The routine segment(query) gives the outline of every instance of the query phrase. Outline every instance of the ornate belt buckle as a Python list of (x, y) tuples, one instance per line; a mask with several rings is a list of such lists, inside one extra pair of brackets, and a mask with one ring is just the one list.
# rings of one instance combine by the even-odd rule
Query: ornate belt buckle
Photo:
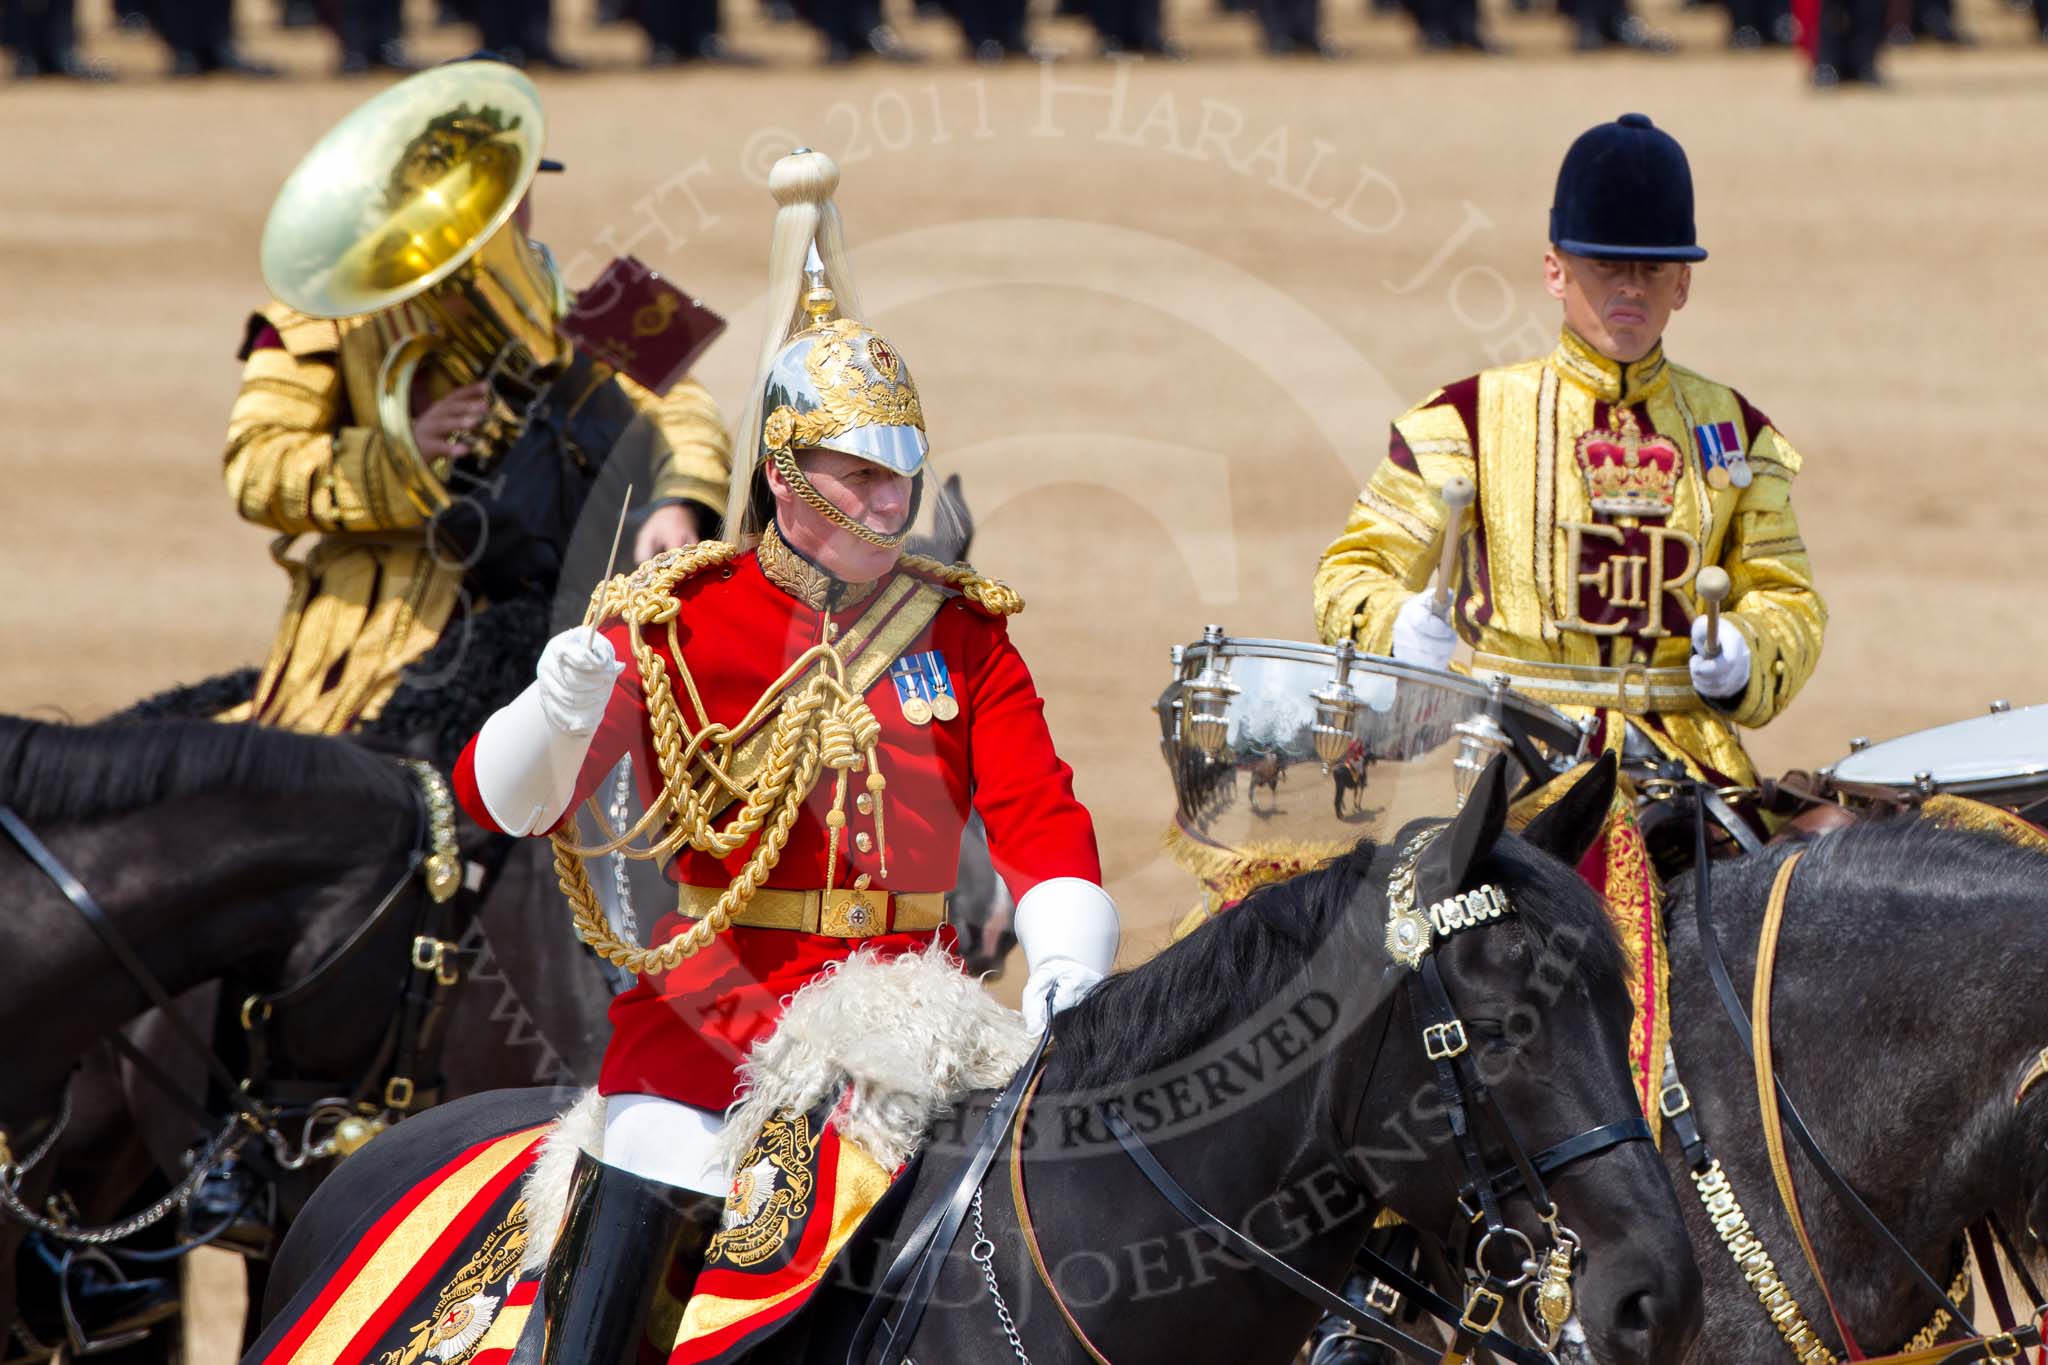
[(826, 895), (820, 918), (819, 932), (827, 935), (846, 938), (862, 938), (886, 932), (888, 893), (867, 889), (836, 889)]

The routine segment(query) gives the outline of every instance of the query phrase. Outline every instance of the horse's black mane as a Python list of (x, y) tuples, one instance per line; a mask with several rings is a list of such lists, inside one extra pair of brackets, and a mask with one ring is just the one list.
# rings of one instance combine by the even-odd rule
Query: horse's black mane
[(0, 715), (0, 799), (26, 820), (83, 820), (122, 812), (215, 789), (233, 788), (259, 795), (285, 796), (315, 787), (383, 802), (406, 799), (412, 781), (398, 765), (346, 740), (296, 734), (252, 725), (189, 720), (113, 721), (79, 727)]
[[(1112, 977), (1054, 1021), (1056, 1042), (1048, 1062), (1048, 1079), (1076, 1089), (1106, 1086), (1154, 1071), (1221, 1033), (1227, 1025), (1284, 995), (1350, 908), (1372, 917), (1365, 938), (1377, 945), (1385, 911), (1385, 876), (1391, 866), (1371, 840), (1363, 839), (1350, 851), (1303, 875), (1264, 887), (1142, 966)], [(1480, 865), (1477, 880), (1498, 882), (1513, 897), (1517, 914), (1539, 941), (1548, 942), (1554, 931), (1569, 926), (1585, 943), (1574, 948), (1576, 970), (1616, 985), (1623, 979), (1619, 950), (1596, 896), (1570, 870), (1512, 835), (1503, 835)], [(1360, 980), (1379, 969), (1382, 958), (1357, 963)]]

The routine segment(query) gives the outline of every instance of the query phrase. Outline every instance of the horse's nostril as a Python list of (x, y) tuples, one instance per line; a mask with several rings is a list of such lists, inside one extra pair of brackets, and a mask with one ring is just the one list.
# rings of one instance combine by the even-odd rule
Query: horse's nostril
[(1613, 1317), (1615, 1344), (1622, 1356), (1647, 1361), (1677, 1360), (1676, 1352), (1692, 1339), (1699, 1329), (1701, 1308), (1697, 1293), (1688, 1296), (1683, 1282), (1639, 1289), (1621, 1297)]

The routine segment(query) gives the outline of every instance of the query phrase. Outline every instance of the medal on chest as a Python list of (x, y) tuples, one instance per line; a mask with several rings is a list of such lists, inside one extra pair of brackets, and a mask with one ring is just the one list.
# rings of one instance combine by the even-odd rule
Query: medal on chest
[(1668, 524), (1686, 457), (1675, 440), (1645, 430), (1633, 408), (1618, 404), (1611, 407), (1608, 425), (1583, 432), (1575, 443), (1574, 454), (1595, 519), (1589, 522), (1560, 521), (1569, 573), (1560, 628), (1599, 636), (1631, 635), (1651, 641), (1690, 627), (1689, 608), (1679, 591), (1691, 582), (1699, 566), (1699, 545), (1693, 536)]
[(959, 706), (948, 667), (943, 655), (937, 651), (924, 651), (899, 658), (889, 670), (904, 718), (914, 725), (926, 725), (935, 720), (942, 722), (953, 720), (959, 713)]
[(1706, 481), (1716, 492), (1730, 487), (1747, 488), (1754, 479), (1735, 424), (1731, 420), (1716, 423), (1697, 425), (1694, 430)]

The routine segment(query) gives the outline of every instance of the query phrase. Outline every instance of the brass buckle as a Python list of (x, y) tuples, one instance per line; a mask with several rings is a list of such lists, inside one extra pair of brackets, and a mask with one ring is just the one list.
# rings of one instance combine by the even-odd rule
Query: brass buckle
[[(1477, 1333), (1484, 1334), (1493, 1330), (1505, 1305), (1505, 1297), (1499, 1293), (1480, 1285), (1474, 1287), (1459, 1325)], [(1486, 1313), (1483, 1318), (1477, 1316), (1482, 1310)]]
[(1662, 1116), (1667, 1119), (1672, 1119), (1692, 1108), (1689, 1093), (1682, 1083), (1674, 1082), (1661, 1090), (1659, 1100), (1659, 1109)]
[[(257, 1017), (266, 1022), (272, 1017), (272, 1007), (270, 1003), (262, 1000), (260, 994), (251, 994), (242, 1003), (240, 1011), (240, 1022), (245, 1032), (254, 1032)], [(255, 1013), (257, 1005), (261, 1005), (260, 1016)]]
[(1468, 1041), (1462, 1020), (1454, 1019), (1447, 1023), (1431, 1025), (1423, 1030), (1422, 1036), (1427, 1058), (1433, 1061), (1451, 1060), (1467, 1051)]
[(824, 894), (819, 923), (819, 933), (844, 938), (862, 938), (886, 932), (888, 927), (888, 893), (870, 889), (840, 888)]
[(451, 955), (457, 945), (427, 936), (415, 936), (412, 951), (412, 967), (423, 972), (432, 971), (438, 984), (451, 987), (460, 980), (459, 968), (451, 961)]
[(2017, 1360), (2022, 1357), (2024, 1349), (2013, 1333), (2004, 1333), (1998, 1336), (1986, 1339), (1985, 1346), (1987, 1358), (1998, 1360)]
[(394, 1076), (388, 1080), (384, 1093), (384, 1103), (387, 1108), (402, 1111), (410, 1107), (415, 1095), (415, 1084), (411, 1078), (403, 1076)]
[(1368, 1287), (1365, 1298), (1368, 1307), (1385, 1315), (1390, 1319), (1396, 1315), (1400, 1305), (1400, 1295), (1393, 1287), (1375, 1278)]

